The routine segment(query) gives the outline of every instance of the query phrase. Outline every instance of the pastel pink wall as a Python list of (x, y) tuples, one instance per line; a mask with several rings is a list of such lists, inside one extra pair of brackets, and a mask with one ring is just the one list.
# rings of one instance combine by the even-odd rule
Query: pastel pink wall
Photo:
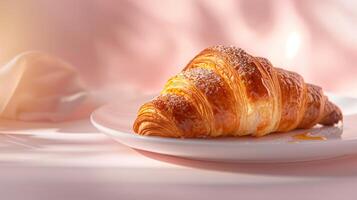
[(353, 1), (318, 0), (314, 1), (302, 0), (289, 1), (283, 0), (268, 1), (264, 0), (236, 1), (231, 0), (221, 1), (210, 0), (192, 1), (187, 0), (179, 1), (146, 0), (142, 1), (70, 0), (55, 1), (43, 0), (1, 0), (0, 5), (0, 63), (5, 63), (16, 54), (28, 50), (39, 50), (54, 54), (68, 61), (78, 68), (88, 85), (95, 89), (111, 87), (133, 87), (157, 91), (169, 77), (179, 71), (194, 55), (207, 46), (218, 44), (236, 45), (245, 49), (253, 54), (267, 57), (277, 66), (297, 71), (304, 76), (306, 80), (323, 86), (327, 90), (357, 96), (357, 27), (357, 3)]

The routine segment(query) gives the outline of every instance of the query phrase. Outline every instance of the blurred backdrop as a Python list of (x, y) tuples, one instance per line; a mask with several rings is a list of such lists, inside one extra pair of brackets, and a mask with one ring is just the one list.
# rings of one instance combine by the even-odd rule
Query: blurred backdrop
[(41, 50), (57, 56), (73, 64), (79, 71), (86, 84), (94, 90), (117, 88), (130, 88), (149, 91), (158, 91), (169, 77), (179, 72), (192, 57), (205, 47), (218, 44), (235, 45), (245, 49), (252, 54), (267, 57), (276, 66), (296, 71), (304, 76), (305, 80), (319, 85), (330, 91), (357, 96), (357, 1), (347, 0), (271, 0), (249, 0), (244, 1), (224, 0), (220, 1), (212, 0), (136, 0), (63, 0), (59, 1), (39, 0), (0, 0), (0, 63), (4, 64), (20, 52), (31, 50)]

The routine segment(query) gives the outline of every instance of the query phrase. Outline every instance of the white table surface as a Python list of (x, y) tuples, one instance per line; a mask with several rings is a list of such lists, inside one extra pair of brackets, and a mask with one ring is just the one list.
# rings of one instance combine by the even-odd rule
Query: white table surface
[(283, 164), (229, 164), (189, 160), (133, 150), (114, 141), (99, 132), (86, 120), (56, 124), (39, 124), (2, 121), (0, 131), (0, 200), (23, 199), (37, 200), (102, 199), (198, 199), (309, 199), (357, 199), (357, 156), (352, 156), (321, 161)]

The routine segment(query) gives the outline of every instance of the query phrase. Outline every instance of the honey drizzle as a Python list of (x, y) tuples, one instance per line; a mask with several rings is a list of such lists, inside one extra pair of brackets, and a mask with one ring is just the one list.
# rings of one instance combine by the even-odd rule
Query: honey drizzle
[(293, 136), (294, 139), (299, 140), (327, 140), (327, 138), (322, 136), (315, 136), (310, 133), (311, 132), (308, 132), (299, 134)]

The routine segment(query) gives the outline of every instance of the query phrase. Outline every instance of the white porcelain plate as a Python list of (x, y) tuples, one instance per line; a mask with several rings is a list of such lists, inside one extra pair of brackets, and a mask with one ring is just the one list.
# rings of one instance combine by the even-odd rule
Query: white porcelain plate
[(234, 138), (204, 139), (179, 139), (148, 136), (140, 136), (133, 133), (132, 126), (139, 106), (150, 99), (150, 97), (144, 97), (139, 99), (128, 101), (123, 101), (112, 104), (106, 105), (98, 109), (92, 114), (91, 119), (94, 126), (117, 141), (132, 148), (163, 154), (193, 159), (204, 160), (228, 162), (291, 162), (323, 159), (353, 154), (357, 154), (357, 99), (330, 95), (330, 99), (338, 105), (342, 110), (344, 114), (344, 123), (334, 127), (317, 127), (307, 130), (298, 130), (285, 133), (281, 133), (273, 134), (259, 138), (248, 137)]

